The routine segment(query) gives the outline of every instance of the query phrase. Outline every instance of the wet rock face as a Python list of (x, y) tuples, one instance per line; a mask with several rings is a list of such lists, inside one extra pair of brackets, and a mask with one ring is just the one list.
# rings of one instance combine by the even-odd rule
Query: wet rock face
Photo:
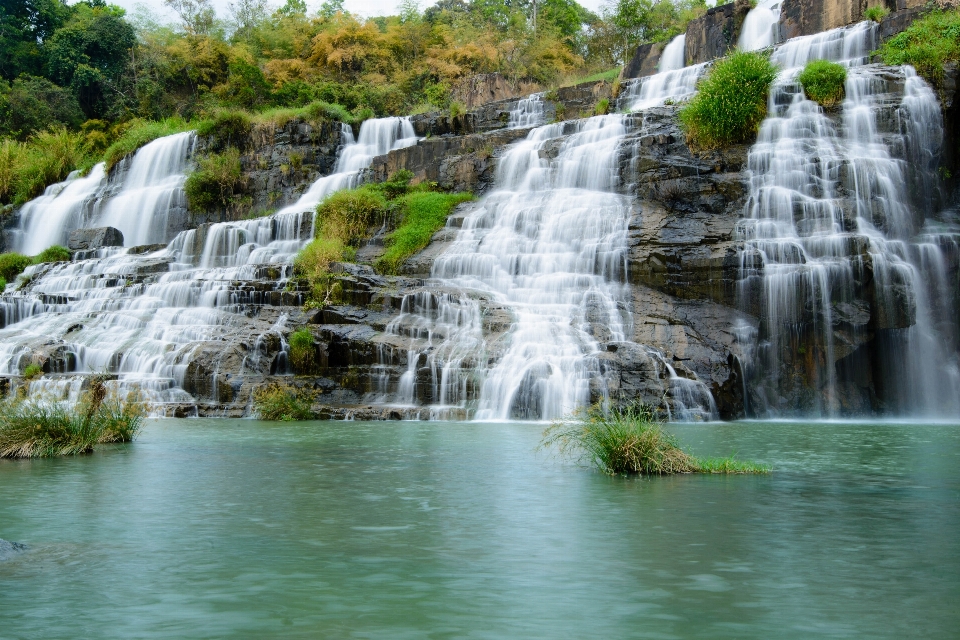
[(687, 26), (685, 42), (685, 60), (688, 65), (703, 63), (725, 55), (735, 47), (743, 21), (750, 7), (749, 3), (731, 3), (711, 8), (701, 17), (691, 21)]
[(75, 251), (83, 251), (94, 250), (105, 247), (123, 246), (124, 239), (122, 232), (113, 227), (101, 227), (99, 228), (78, 229), (71, 232), (68, 241), (68, 249)]
[(456, 83), (451, 89), (451, 99), (469, 109), (495, 102), (519, 98), (541, 90), (535, 83), (522, 81), (512, 82), (499, 73), (475, 74)]
[(657, 73), (660, 58), (666, 43), (645, 43), (636, 48), (633, 55), (630, 60), (624, 68), (622, 76), (623, 79), (630, 79), (648, 76)]

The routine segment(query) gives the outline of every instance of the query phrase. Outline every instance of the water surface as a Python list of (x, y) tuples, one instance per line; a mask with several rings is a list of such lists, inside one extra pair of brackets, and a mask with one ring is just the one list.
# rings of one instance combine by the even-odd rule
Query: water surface
[(672, 426), (686, 446), (702, 456), (731, 453), (775, 465), (770, 476), (631, 479), (604, 476), (536, 451), (543, 425), (528, 424), (318, 422), (286, 425), (233, 420), (152, 421), (138, 442), (67, 460), (0, 461), (0, 538), (28, 543), (31, 551), (0, 565), (0, 636), (13, 638), (274, 637), (430, 638), (849, 638), (955, 637), (960, 614), (960, 429), (955, 425), (760, 422)]

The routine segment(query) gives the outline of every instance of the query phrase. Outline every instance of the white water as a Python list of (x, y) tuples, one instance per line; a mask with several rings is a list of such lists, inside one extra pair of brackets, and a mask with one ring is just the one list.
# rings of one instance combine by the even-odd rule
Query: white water
[[(858, 315), (857, 291), (869, 265), (874, 282), (873, 323), (877, 327), (878, 361), (872, 364), (887, 412), (904, 414), (957, 416), (960, 411), (960, 369), (955, 356), (956, 334), (936, 328), (952, 324), (942, 319), (956, 315), (948, 288), (943, 287), (944, 259), (939, 247), (947, 240), (930, 236), (918, 243), (913, 239), (927, 212), (911, 200), (908, 179), (910, 171), (932, 185), (930, 160), (939, 148), (940, 112), (933, 92), (908, 68), (903, 71), (906, 92), (899, 105), (888, 103), (888, 79), (874, 68), (862, 67), (876, 43), (876, 25), (862, 24), (789, 41), (775, 52), (772, 60), (784, 69), (770, 92), (768, 116), (749, 155), (750, 195), (740, 231), (746, 247), (741, 256), (741, 292), (745, 299), (758, 289), (761, 303), (761, 340), (757, 363), (759, 406), (754, 411), (773, 414), (813, 412), (828, 415), (864, 408), (843, 406), (843, 399), (857, 383), (838, 372), (833, 362), (854, 349), (858, 334), (843, 333), (845, 318)], [(806, 99), (795, 79), (805, 62), (822, 58), (840, 62), (849, 67), (839, 128), (813, 102)], [(815, 390), (805, 406), (783, 406), (782, 391), (796, 384), (791, 371), (805, 369)], [(899, 131), (881, 133), (877, 119), (894, 109)], [(791, 362), (799, 348), (806, 362)], [(907, 148), (912, 167), (901, 154)], [(853, 375), (870, 375), (869, 371), (856, 370)]]
[[(105, 371), (117, 374), (121, 390), (139, 390), (153, 403), (190, 403), (195, 400), (183, 390), (191, 360), (203, 349), (217, 354), (208, 363), (241, 356), (244, 366), (258, 367), (260, 372), (283, 372), (283, 357), (272, 363), (259, 362), (259, 340), (279, 334), (284, 318), (263, 324), (262, 333), (251, 335), (250, 322), (243, 316), (265, 302), (266, 296), (279, 295), (289, 274), (292, 255), (313, 237), (313, 213), (303, 196), (299, 203), (267, 218), (209, 225), (180, 233), (165, 249), (146, 255), (130, 255), (125, 248), (102, 249), (96, 259), (29, 267), (23, 277), (34, 279), (25, 291), (5, 294), (0, 301), (4, 329), (0, 329), (0, 374), (18, 375), (36, 351), (56, 351), (68, 371), (79, 374)], [(408, 121), (392, 118), (364, 122), (357, 143), (348, 138), (337, 165), (339, 173), (317, 182), (350, 186), (375, 155), (415, 141)], [(63, 397), (78, 393), (82, 378), (44, 378), (31, 384), (31, 392), (57, 394)], [(273, 292), (245, 284), (273, 280)], [(156, 181), (163, 182), (170, 172), (157, 172)], [(247, 345), (253, 345), (255, 353), (247, 353)], [(130, 193), (144, 192), (131, 187)]]
[(518, 100), (515, 106), (509, 113), (508, 128), (525, 128), (539, 126), (543, 124), (545, 119), (544, 110), (543, 93), (537, 93)]
[(624, 93), (619, 99), (619, 105), (631, 112), (635, 112), (661, 105), (668, 101), (677, 101), (686, 99), (692, 96), (696, 90), (696, 84), (711, 63), (700, 64), (669, 71), (662, 72), (633, 81), (626, 87)]
[(662, 73), (681, 69), (685, 66), (685, 33), (673, 38), (663, 50), (658, 65), (658, 73)]
[(173, 207), (186, 207), (182, 188), (188, 169), (195, 138), (191, 131), (160, 138), (145, 145), (130, 158), (123, 160), (108, 184), (102, 163), (95, 166), (86, 177), (80, 178), (74, 175), (65, 182), (48, 187), (44, 195), (25, 204), (21, 212), (20, 224), (14, 243), (17, 251), (29, 255), (34, 255), (55, 244), (66, 245), (70, 232), (79, 228), (113, 226), (123, 233), (125, 247), (166, 242), (173, 236), (168, 229), (169, 216)]
[(782, 0), (762, 0), (752, 9), (748, 13), (741, 28), (738, 44), (740, 51), (755, 51), (769, 47), (777, 43), (779, 39), (779, 20)]

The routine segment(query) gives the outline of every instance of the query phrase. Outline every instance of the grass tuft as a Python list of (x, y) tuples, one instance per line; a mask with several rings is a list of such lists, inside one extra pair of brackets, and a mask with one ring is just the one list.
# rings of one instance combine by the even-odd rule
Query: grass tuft
[(254, 391), (254, 409), (260, 419), (268, 421), (292, 421), (309, 420), (315, 417), (311, 409), (312, 399), (308, 393), (301, 391), (293, 391), (282, 388), (277, 385), (268, 385)]
[(879, 23), (890, 13), (889, 9), (883, 5), (877, 5), (864, 10), (863, 19)]
[(125, 157), (135, 152), (140, 148), (159, 138), (193, 129), (192, 123), (178, 117), (173, 117), (158, 121), (151, 121), (137, 120), (130, 122), (116, 140), (106, 148), (103, 154), (103, 159), (107, 172)]
[(292, 333), (289, 338), (290, 358), (293, 369), (296, 374), (303, 375), (313, 374), (316, 370), (316, 365), (314, 337), (310, 330), (304, 327)]
[(664, 475), (686, 473), (768, 473), (768, 467), (729, 458), (715, 459), (700, 459), (684, 452), (673, 435), (667, 434), (648, 407), (638, 405), (631, 407), (606, 411), (598, 406), (583, 410), (571, 419), (556, 422), (544, 432), (541, 447), (557, 446), (562, 456), (570, 456), (610, 474)]
[(434, 233), (443, 227), (450, 212), (459, 204), (474, 199), (471, 193), (458, 193), (420, 192), (407, 194), (400, 199), (401, 222), (397, 229), (387, 236), (387, 251), (378, 259), (375, 266), (379, 272), (396, 274), (405, 260), (428, 245)]
[(698, 92), (679, 113), (680, 122), (691, 145), (701, 149), (712, 149), (736, 143), (748, 142), (754, 137), (767, 113), (767, 99), (770, 86), (778, 73), (765, 52), (735, 52), (734, 54), (716, 63), (698, 85)]
[(960, 8), (947, 11), (934, 11), (914, 22), (904, 31), (885, 41), (876, 53), (886, 65), (912, 65), (919, 75), (939, 89), (943, 89), (945, 63), (960, 60)]
[(808, 63), (798, 77), (808, 98), (817, 102), (822, 106), (829, 107), (839, 104), (844, 98), (844, 88), (846, 77), (846, 68), (839, 64), (824, 60), (816, 60)]

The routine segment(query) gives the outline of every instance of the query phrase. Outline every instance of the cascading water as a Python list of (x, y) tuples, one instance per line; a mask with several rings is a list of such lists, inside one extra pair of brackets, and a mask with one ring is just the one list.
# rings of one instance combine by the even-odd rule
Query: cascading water
[(779, 42), (779, 20), (782, 0), (763, 0), (750, 10), (744, 20), (738, 40), (738, 48), (743, 51), (755, 51), (769, 47)]
[[(258, 341), (277, 337), (284, 318), (253, 323), (244, 315), (271, 296), (290, 296), (290, 304), (296, 304), (296, 295), (280, 291), (289, 275), (292, 254), (312, 238), (313, 208), (306, 194), (297, 204), (262, 219), (206, 225), (180, 233), (164, 250), (135, 255), (122, 248), (100, 249), (97, 258), (28, 267), (22, 279), (30, 284), (14, 292), (12, 286), (0, 300), (3, 324), (0, 334), (0, 375), (18, 375), (34, 353), (47, 353), (55, 371), (82, 374), (105, 372), (116, 374), (120, 390), (138, 390), (154, 403), (192, 403), (194, 398), (183, 389), (196, 355), (204, 350), (214, 352), (211, 376), (217, 386), (219, 361), (237, 357), (244, 368), (255, 366), (283, 374), (283, 363), (260, 363)], [(353, 185), (359, 171), (368, 166), (375, 155), (416, 141), (408, 120), (391, 118), (365, 121), (357, 143), (348, 136), (337, 165), (338, 174), (321, 178), (325, 189), (314, 189), (310, 198), (321, 198), (337, 187)], [(31, 393), (76, 394), (83, 379), (44, 378), (31, 384)], [(158, 183), (167, 179), (170, 173), (157, 174)], [(247, 345), (253, 345), (258, 353), (250, 356)], [(257, 285), (265, 281), (272, 283), (268, 290)]]
[[(415, 294), (404, 300), (404, 312), (387, 331), (408, 342), (407, 369), (399, 381), (395, 397), (408, 404), (418, 397), (448, 403), (465, 403), (470, 388), (479, 389), (476, 419), (553, 419), (589, 402), (592, 383), (603, 381), (596, 358), (601, 342), (624, 341), (629, 334), (630, 317), (624, 306), (627, 226), (630, 214), (627, 198), (617, 193), (619, 145), (626, 132), (623, 116), (613, 115), (534, 129), (525, 140), (511, 146), (498, 164), (496, 189), (467, 216), (454, 244), (433, 263), (432, 278), (447, 295)], [(480, 311), (471, 296), (482, 296), (508, 308), (513, 320), (501, 344), (483, 346)], [(497, 361), (488, 369), (487, 358)], [(417, 384), (427, 388), (415, 393)]]
[(635, 80), (625, 87), (624, 93), (617, 99), (620, 108), (635, 112), (661, 105), (669, 100), (676, 101), (691, 97), (696, 92), (696, 84), (708, 67), (709, 63), (700, 64), (662, 72)]
[(515, 106), (509, 113), (508, 128), (528, 128), (542, 125), (545, 118), (543, 97), (543, 93), (537, 93), (518, 100)]
[(123, 232), (125, 246), (132, 246), (168, 242), (175, 234), (169, 228), (169, 215), (174, 208), (186, 208), (182, 189), (195, 139), (191, 131), (156, 139), (137, 151), (132, 158), (123, 161), (108, 183), (102, 163), (95, 166), (86, 177), (71, 177), (65, 182), (49, 187), (44, 195), (27, 203), (21, 211), (19, 228), (13, 238), (18, 252), (34, 255), (54, 244), (65, 245), (71, 231), (85, 227), (112, 226)]
[(658, 65), (658, 73), (662, 73), (679, 70), (686, 66), (685, 59), (685, 34), (680, 34), (672, 39), (663, 50)]
[[(750, 195), (739, 233), (742, 240), (740, 295), (743, 307), (759, 314), (761, 321), (756, 363), (754, 413), (813, 413), (824, 415), (879, 410), (902, 414), (957, 415), (960, 372), (956, 356), (956, 314), (952, 295), (936, 275), (945, 271), (941, 247), (947, 240), (929, 233), (919, 243), (913, 239), (931, 213), (928, 198), (912, 198), (908, 177), (930, 186), (939, 148), (940, 112), (932, 91), (908, 67), (898, 74), (864, 65), (876, 43), (876, 25), (865, 23), (786, 42), (771, 58), (782, 70), (769, 95), (769, 113), (748, 158)], [(838, 61), (849, 67), (841, 121), (836, 125), (816, 103), (806, 99), (796, 77), (804, 64), (817, 58)], [(872, 376), (880, 399), (864, 398), (864, 379)], [(902, 81), (905, 88), (903, 99), (896, 102), (888, 88)], [(937, 325), (955, 327), (945, 333)]]

